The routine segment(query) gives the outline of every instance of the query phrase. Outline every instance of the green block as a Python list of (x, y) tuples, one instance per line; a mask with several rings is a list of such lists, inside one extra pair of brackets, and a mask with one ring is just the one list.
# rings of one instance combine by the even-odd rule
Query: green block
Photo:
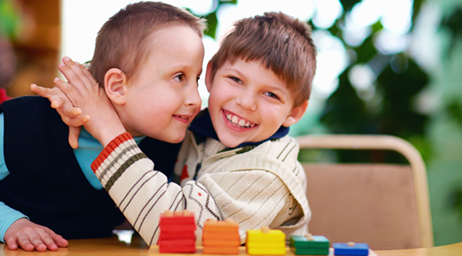
[(291, 247), (291, 251), (293, 251), (295, 255), (328, 255), (329, 253), (329, 248), (316, 248), (312, 249), (306, 248), (299, 248)]
[(330, 242), (326, 237), (322, 236), (311, 236), (313, 240), (308, 240), (308, 238), (304, 236), (296, 236), (292, 235), (290, 238), (290, 247), (299, 248), (304, 248), (315, 249), (313, 248), (320, 249), (325, 249), (330, 247)]

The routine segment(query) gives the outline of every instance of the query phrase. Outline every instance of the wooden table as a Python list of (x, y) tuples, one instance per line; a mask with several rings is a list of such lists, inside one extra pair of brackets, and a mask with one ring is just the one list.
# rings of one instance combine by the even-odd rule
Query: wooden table
[[(136, 255), (140, 256), (151, 255), (182, 255), (201, 256), (201, 249), (199, 248), (195, 254), (159, 254), (156, 247), (149, 249), (141, 239), (137, 238), (128, 243), (120, 241), (116, 236), (112, 238), (92, 239), (69, 240), (69, 246), (54, 252), (49, 251), (45, 252), (26, 252), (20, 249), (13, 251), (9, 250), (4, 244), (0, 244), (0, 256), (78, 256), (83, 255), (90, 256), (94, 255), (101, 256), (115, 256)], [(369, 255), (388, 256), (449, 256), (462, 255), (462, 243), (457, 243), (455, 244), (429, 248), (425, 248), (401, 250), (389, 250), (375, 251)], [(246, 255), (244, 246), (242, 247), (239, 255)], [(295, 255), (292, 252), (288, 251), (286, 255), (291, 256)]]

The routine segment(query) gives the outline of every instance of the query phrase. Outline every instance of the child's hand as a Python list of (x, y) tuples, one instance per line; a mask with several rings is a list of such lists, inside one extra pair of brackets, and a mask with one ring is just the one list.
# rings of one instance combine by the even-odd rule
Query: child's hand
[(34, 223), (30, 221), (25, 218), (22, 218), (13, 223), (8, 229), (4, 235), (4, 239), (7, 245), (10, 250), (15, 250), (19, 247), (26, 251), (33, 251), (34, 249), (41, 252), (48, 250), (52, 251), (56, 251), (60, 247), (68, 247), (68, 241), (48, 228)]
[(59, 79), (55, 79), (55, 83), (66, 95), (73, 104), (73, 106), (81, 109), (83, 114), (91, 116), (91, 120), (85, 124), (85, 128), (105, 147), (113, 138), (126, 131), (120, 120), (111, 102), (107, 97), (104, 88), (100, 87), (89, 71), (81, 65), (74, 62), (69, 57), (64, 57), (63, 62), (58, 67), (65, 77), (67, 78), (68, 82), (65, 82)]
[(56, 109), (59, 114), (60, 114), (63, 121), (65, 123), (69, 126), (69, 143), (73, 149), (78, 148), (78, 139), (80, 132), (80, 127), (89, 121), (90, 117), (87, 115), (82, 115), (80, 109), (74, 107), (72, 103), (68, 98), (63, 91), (57, 87), (51, 89), (32, 84), (31, 87), (31, 91), (32, 91), (43, 97), (48, 98), (51, 103), (51, 106)]

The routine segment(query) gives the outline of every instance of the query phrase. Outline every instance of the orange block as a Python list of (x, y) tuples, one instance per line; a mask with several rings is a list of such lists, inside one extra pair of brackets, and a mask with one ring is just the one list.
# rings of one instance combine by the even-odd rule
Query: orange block
[(203, 254), (238, 254), (239, 252), (240, 241), (239, 232), (239, 228), (238, 223), (231, 220), (221, 221), (212, 220), (208, 220), (204, 223), (203, 234)]
[(202, 249), (203, 254), (235, 254), (233, 255), (239, 254), (239, 247), (203, 247), (203, 251)]
[(237, 239), (232, 240), (228, 241), (224, 240), (212, 240), (208, 239), (203, 241), (203, 246), (205, 247), (209, 246), (214, 247), (232, 247), (234, 246), (239, 247), (240, 245), (240, 241)]
[(204, 224), (204, 231), (217, 232), (223, 233), (224, 232), (238, 232), (239, 228), (239, 226), (237, 222), (230, 220), (221, 221), (217, 221), (212, 219), (208, 219)]
[(225, 240), (233, 240), (240, 241), (239, 233), (237, 232), (229, 233), (211, 232), (204, 232), (203, 235), (203, 240), (218, 240), (216, 239)]

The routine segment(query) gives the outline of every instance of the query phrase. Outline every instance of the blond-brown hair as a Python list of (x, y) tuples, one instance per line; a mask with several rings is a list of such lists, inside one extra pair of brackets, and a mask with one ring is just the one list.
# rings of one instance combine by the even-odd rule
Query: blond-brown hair
[(112, 68), (119, 68), (126, 74), (129, 80), (133, 76), (138, 65), (143, 62), (145, 57), (149, 54), (146, 45), (147, 38), (154, 32), (169, 25), (185, 25), (190, 27), (201, 37), (206, 26), (205, 21), (180, 8), (167, 4), (159, 2), (140, 2), (129, 4), (114, 15), (103, 25), (97, 35), (94, 54), (90, 67), (90, 71), (99, 84), (103, 87), (105, 73)]
[(231, 31), (221, 40), (219, 49), (210, 61), (211, 65), (212, 79), (219, 68), (221, 68), (228, 60), (232, 65), (235, 60), (239, 58), (245, 61), (258, 61), (266, 68), (270, 70), (278, 76), (281, 80), (285, 82), (294, 100), (294, 107), (301, 105), (304, 101), (308, 100), (311, 92), (311, 84), (315, 73), (316, 65), (316, 49), (311, 36), (311, 29), (307, 23), (294, 18), (280, 12), (269, 12), (261, 16), (257, 16), (240, 20), (235, 23)]

